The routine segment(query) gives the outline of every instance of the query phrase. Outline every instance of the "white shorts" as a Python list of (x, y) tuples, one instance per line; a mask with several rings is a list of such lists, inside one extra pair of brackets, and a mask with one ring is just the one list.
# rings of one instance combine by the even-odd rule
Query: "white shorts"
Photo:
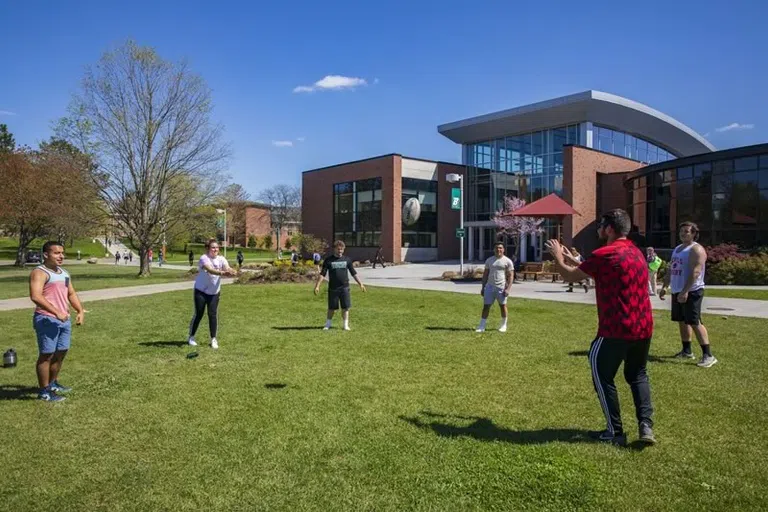
[(504, 292), (505, 288), (501, 288), (488, 284), (484, 288), (484, 305), (490, 305), (497, 301), (501, 305), (505, 305), (507, 302), (507, 296)]

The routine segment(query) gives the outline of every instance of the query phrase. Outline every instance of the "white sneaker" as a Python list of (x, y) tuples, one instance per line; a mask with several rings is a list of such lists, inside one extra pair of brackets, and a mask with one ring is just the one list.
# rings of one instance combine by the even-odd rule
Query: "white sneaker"
[(501, 325), (498, 330), (499, 332), (503, 333), (507, 332), (507, 325), (505, 324), (503, 325)]
[(477, 333), (481, 333), (485, 332), (485, 328), (483, 327), (479, 327), (474, 331)]
[(197, 344), (194, 338), (195, 337), (189, 337), (188, 341), (188, 345), (191, 346), (197, 346)]
[(218, 343), (216, 338), (213, 338), (210, 345), (212, 349), (218, 349), (219, 347)]
[(324, 331), (327, 331), (331, 329), (331, 325), (330, 324), (326, 324), (323, 328)]
[(347, 325), (346, 324), (343, 328), (344, 331), (351, 331), (351, 328)]

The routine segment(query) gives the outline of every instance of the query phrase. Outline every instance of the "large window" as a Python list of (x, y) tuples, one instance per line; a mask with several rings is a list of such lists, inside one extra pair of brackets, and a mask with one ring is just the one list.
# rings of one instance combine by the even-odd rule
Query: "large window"
[(669, 160), (676, 158), (673, 154), (639, 137), (633, 136), (624, 132), (597, 125), (593, 125), (593, 134), (592, 147), (595, 149), (631, 159), (652, 164)]
[(673, 247), (677, 242), (677, 227), (679, 223), (688, 220), (696, 222), (701, 230), (700, 241), (707, 246), (723, 243), (734, 243), (745, 249), (768, 244), (768, 154), (734, 159), (723, 159), (659, 172), (651, 176), (636, 178), (627, 183), (631, 195), (633, 220), (646, 235), (651, 244), (664, 248)]
[(409, 198), (417, 198), (421, 206), (421, 214), (417, 222), (411, 226), (402, 225), (402, 247), (412, 247), (433, 248), (437, 247), (437, 181), (408, 178), (402, 178), (402, 206)]
[(377, 247), (380, 243), (382, 219), (381, 210), (381, 178), (372, 178), (352, 182), (338, 183), (334, 185), (334, 211), (333, 224), (334, 240), (343, 240), (348, 247)]

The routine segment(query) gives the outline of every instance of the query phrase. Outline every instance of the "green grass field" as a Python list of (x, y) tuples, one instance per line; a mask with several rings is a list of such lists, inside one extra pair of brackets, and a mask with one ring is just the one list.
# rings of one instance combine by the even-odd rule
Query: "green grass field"
[[(85, 326), (75, 329), (73, 346), (60, 379), (76, 389), (64, 404), (34, 401), (36, 349), (28, 311), (0, 313), (4, 346), (18, 349), (20, 366), (0, 371), (4, 449), (0, 451), (0, 502), (5, 510), (228, 510), (601, 510), (765, 510), (768, 505), (768, 462), (766, 332), (768, 320), (706, 317), (719, 363), (707, 370), (668, 358), (679, 349), (675, 327), (659, 311), (650, 367), (658, 445), (644, 450), (624, 449), (587, 442), (584, 431), (604, 427), (585, 356), (596, 325), (594, 307), (541, 301), (511, 300), (511, 333), (473, 333), (479, 310), (478, 298), (470, 295), (371, 288), (366, 296), (353, 289), (352, 332), (320, 332), (326, 299), (312, 296), (309, 285), (226, 286), (221, 294), (219, 351), (208, 349), (205, 320), (198, 335), (200, 357), (189, 359), (184, 340), (192, 306), (189, 291), (90, 303)], [(618, 381), (629, 439), (637, 439), (628, 385)]]
[[(185, 273), (179, 270), (152, 268), (152, 276), (145, 278), (137, 278), (138, 267), (80, 264), (66, 266), (66, 262), (64, 267), (71, 275), (75, 289), (79, 291), (163, 283), (177, 281), (186, 278)], [(35, 265), (28, 265), (25, 269), (4, 265), (0, 269), (0, 299), (14, 298), (27, 296), (29, 292), (29, 274)]]
[[(77, 254), (77, 250), (81, 250), (81, 257), (85, 259), (92, 256), (97, 257), (104, 257), (105, 254), (103, 245), (97, 242), (93, 243), (91, 238), (86, 239), (79, 239), (75, 240), (73, 245), (66, 241), (65, 253), (67, 258), (71, 259), (75, 259)], [(15, 260), (18, 247), (18, 240), (14, 238), (4, 237), (0, 237), (0, 260)], [(40, 250), (47, 239), (37, 239), (29, 245), (29, 250)]]
[(706, 296), (711, 297), (736, 298), (758, 300), (768, 300), (768, 290), (760, 289), (720, 289), (706, 288)]

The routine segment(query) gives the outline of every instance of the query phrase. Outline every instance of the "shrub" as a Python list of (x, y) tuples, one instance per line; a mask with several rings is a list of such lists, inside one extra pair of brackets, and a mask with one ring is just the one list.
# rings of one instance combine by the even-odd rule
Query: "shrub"
[(272, 235), (268, 234), (263, 236), (261, 244), (265, 249), (269, 250), (272, 248), (273, 242)]
[(444, 271), (442, 275), (442, 279), (446, 280), (450, 280), (455, 278), (458, 277), (458, 273), (454, 271)]
[(731, 259), (741, 259), (747, 256), (738, 251), (738, 246), (734, 244), (719, 244), (719, 245), (706, 248), (707, 252), (707, 265), (716, 265), (723, 261)]
[(757, 256), (732, 258), (721, 261), (707, 270), (706, 280), (708, 284), (735, 285), (768, 285), (768, 255), (762, 254)]
[(319, 273), (316, 269), (300, 265), (295, 267), (280, 265), (243, 273), (238, 278), (236, 282), (240, 284), (252, 284), (282, 282), (292, 282), (297, 283), (314, 281)]
[(252, 248), (253, 248), (257, 247), (258, 241), (257, 243), (257, 239), (255, 235), (252, 234), (248, 236), (247, 247)]
[(325, 240), (309, 234), (300, 233), (293, 236), (292, 241), (297, 248), (300, 254), (306, 256), (314, 254), (316, 252), (320, 254), (325, 254), (328, 249), (328, 245)]

